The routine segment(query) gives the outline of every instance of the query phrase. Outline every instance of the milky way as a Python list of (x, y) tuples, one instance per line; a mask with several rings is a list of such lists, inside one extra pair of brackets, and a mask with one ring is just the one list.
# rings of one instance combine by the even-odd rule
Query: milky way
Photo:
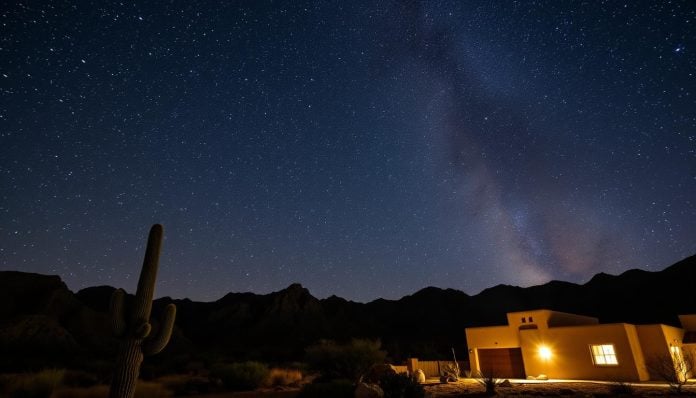
[(14, 3), (2, 9), (0, 101), (0, 269), (59, 274), (72, 289), (105, 284), (134, 290), (149, 226), (158, 221), (166, 230), (157, 294), (211, 301), (230, 291), (271, 292), (298, 281), (319, 297), (337, 295), (358, 301), (400, 297), (426, 286), (453, 287), (471, 294), (499, 283), (527, 286), (557, 279), (582, 283), (598, 272), (618, 273), (631, 268), (659, 270), (696, 251), (696, 2), (553, 1), (209, 2), (118, 2)]

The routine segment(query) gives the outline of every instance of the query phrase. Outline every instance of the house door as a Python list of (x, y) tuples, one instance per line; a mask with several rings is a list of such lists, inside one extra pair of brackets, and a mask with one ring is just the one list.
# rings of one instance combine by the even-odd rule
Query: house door
[(479, 369), (486, 375), (491, 375), (497, 378), (518, 378), (523, 379), (526, 377), (522, 355), (520, 348), (502, 348), (498, 349), (477, 349), (479, 364)]

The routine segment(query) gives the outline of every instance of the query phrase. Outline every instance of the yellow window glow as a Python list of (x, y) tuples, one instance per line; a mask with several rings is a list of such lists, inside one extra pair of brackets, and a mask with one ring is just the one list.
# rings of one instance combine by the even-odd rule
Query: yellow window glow
[(601, 345), (591, 345), (591, 349), (594, 365), (618, 365), (618, 361), (614, 347), (612, 344), (603, 344)]

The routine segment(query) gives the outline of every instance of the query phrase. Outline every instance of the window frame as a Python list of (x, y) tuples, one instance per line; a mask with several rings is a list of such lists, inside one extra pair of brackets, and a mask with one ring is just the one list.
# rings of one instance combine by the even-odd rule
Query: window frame
[[(615, 344), (611, 343), (600, 343), (598, 344), (589, 344), (589, 348), (592, 361), (594, 366), (603, 367), (616, 367), (620, 365), (620, 361), (618, 360), (618, 356)], [(598, 363), (595, 353), (594, 347), (601, 347), (602, 352), (601, 356), (605, 361), (605, 363)], [(614, 354), (608, 354), (604, 353), (604, 346), (610, 346)], [(613, 357), (616, 363), (606, 363), (607, 357)]]

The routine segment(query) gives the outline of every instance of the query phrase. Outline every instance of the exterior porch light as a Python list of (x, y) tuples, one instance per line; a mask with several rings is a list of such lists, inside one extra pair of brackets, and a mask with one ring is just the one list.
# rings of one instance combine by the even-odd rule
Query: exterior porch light
[(546, 361), (550, 360), (552, 356), (552, 352), (550, 348), (548, 346), (544, 345), (540, 345), (538, 349), (538, 353), (541, 359), (545, 361)]

